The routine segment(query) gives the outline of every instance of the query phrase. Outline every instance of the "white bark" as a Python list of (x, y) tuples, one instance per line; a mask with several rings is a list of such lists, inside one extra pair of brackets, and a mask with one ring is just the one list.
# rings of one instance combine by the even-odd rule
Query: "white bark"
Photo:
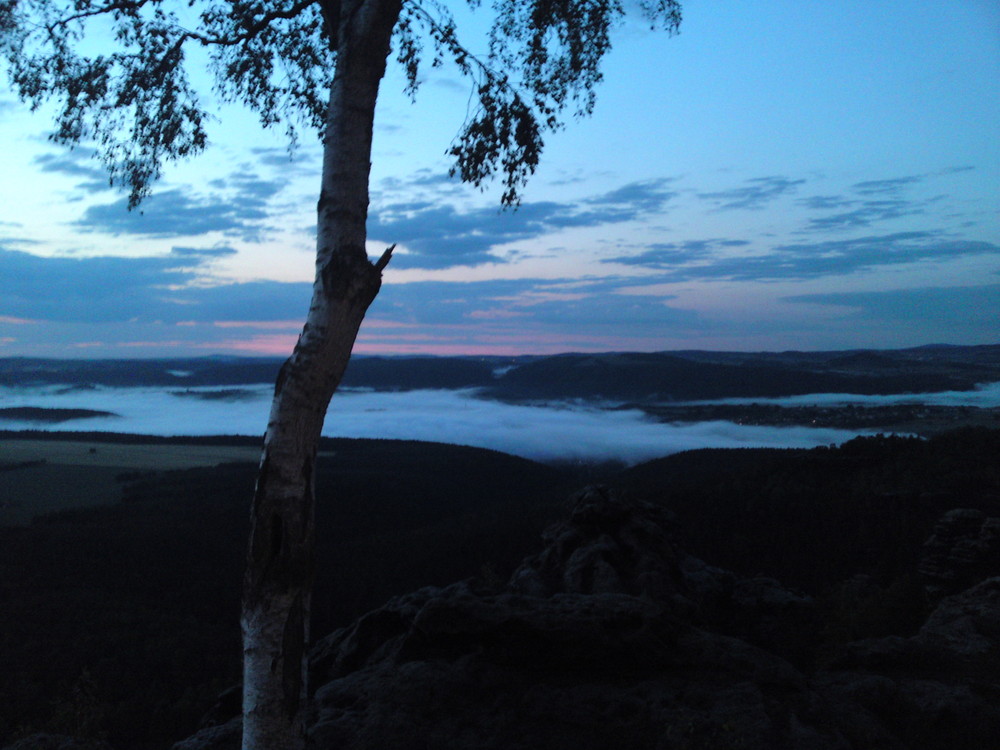
[(301, 750), (305, 743), (304, 717), (307, 699), (307, 648), (314, 560), (314, 458), (326, 410), (346, 367), (364, 314), (379, 290), (381, 274), (389, 253), (372, 265), (365, 250), (372, 129), (378, 87), (385, 70), (391, 32), (399, 13), (401, 0), (360, 0), (342, 5), (337, 64), (329, 102), (318, 218), (316, 275), (308, 317), (294, 351), (279, 374), (264, 443), (251, 517), (251, 532), (244, 583), (242, 623), (244, 645), (243, 750)]

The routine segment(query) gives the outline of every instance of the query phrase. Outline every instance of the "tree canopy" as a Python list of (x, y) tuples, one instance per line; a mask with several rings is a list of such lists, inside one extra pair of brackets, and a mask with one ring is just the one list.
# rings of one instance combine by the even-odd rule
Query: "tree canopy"
[[(284, 126), (293, 144), (303, 129), (323, 135), (329, 92), (339, 49), (351, 39), (353, 19), (365, 3), (360, 0), (189, 0), (0, 0), (0, 43), (14, 90), (35, 109), (51, 99), (57, 108), (54, 141), (64, 144), (94, 142), (111, 180), (129, 191), (131, 208), (139, 204), (162, 173), (164, 163), (193, 156), (207, 146), (214, 103), (192, 82), (191, 48), (201, 48), (207, 56), (214, 92), (222, 101), (241, 103), (255, 111), (264, 127)], [(408, 93), (416, 96), (424, 66), (439, 67), (451, 61), (471, 83), (472, 105), (449, 150), (454, 174), (478, 187), (495, 178), (502, 179), (504, 205), (517, 204), (522, 187), (539, 162), (546, 133), (561, 128), (567, 115), (586, 115), (592, 111), (603, 58), (610, 49), (612, 31), (627, 15), (621, 0), (495, 0), (487, 53), (476, 56), (460, 41), (454, 16), (443, 1), (401, 2), (393, 33), (393, 53), (406, 74)], [(680, 23), (680, 5), (674, 0), (638, 0), (639, 10), (653, 26), (674, 32)], [(466, 0), (475, 9), (482, 0)]]

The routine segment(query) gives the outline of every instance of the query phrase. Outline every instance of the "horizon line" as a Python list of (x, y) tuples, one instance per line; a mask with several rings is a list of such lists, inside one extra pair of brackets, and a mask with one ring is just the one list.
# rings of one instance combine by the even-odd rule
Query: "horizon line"
[[(710, 354), (775, 354), (814, 354), (860, 352), (904, 352), (908, 351), (1000, 347), (999, 340), (991, 343), (979, 344), (955, 344), (934, 342), (915, 346), (883, 347), (855, 347), (804, 349), (799, 348), (781, 349), (709, 349), (695, 348), (648, 350), (613, 349), (601, 350), (569, 350), (545, 353), (530, 352), (514, 353), (499, 353), (477, 352), (466, 353), (400, 352), (384, 352), (370, 353), (362, 351), (352, 353), (351, 358), (426, 359), (541, 358), (545, 357), (656, 354), (664, 355), (693, 353)], [(153, 361), (176, 360), (286, 360), (291, 355), (277, 354), (226, 353), (218, 352), (209, 354), (190, 354), (139, 356), (63, 356), (20, 354), (0, 355), (0, 362), (14, 360), (63, 361)]]

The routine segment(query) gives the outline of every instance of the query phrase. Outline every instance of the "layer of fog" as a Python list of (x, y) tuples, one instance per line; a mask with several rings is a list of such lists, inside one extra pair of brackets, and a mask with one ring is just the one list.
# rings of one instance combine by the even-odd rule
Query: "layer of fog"
[(833, 407), (851, 405), (870, 407), (909, 404), (923, 404), (937, 406), (991, 408), (1000, 407), (1000, 382), (977, 385), (975, 389), (970, 391), (952, 391), (921, 393), (910, 393), (883, 395), (866, 395), (842, 393), (823, 393), (771, 398), (732, 398), (707, 401), (685, 402), (692, 404), (770, 404), (782, 406), (826, 406)]
[[(622, 461), (630, 464), (689, 449), (709, 447), (811, 447), (843, 442), (860, 433), (845, 430), (792, 427), (748, 426), (719, 421), (677, 425), (658, 423), (637, 410), (605, 410), (580, 404), (514, 405), (477, 398), (474, 391), (425, 390), (402, 392), (339, 392), (332, 402), (322, 434), (333, 437), (412, 439), (478, 446), (544, 461)], [(272, 387), (261, 385), (236, 389), (194, 388), (182, 393), (158, 388), (98, 388), (78, 391), (58, 388), (0, 388), (0, 408), (23, 407), (88, 409), (112, 412), (120, 416), (79, 419), (53, 424), (12, 419), (0, 419), (0, 429), (34, 429), (72, 431), (99, 431), (157, 435), (261, 435), (265, 427)]]

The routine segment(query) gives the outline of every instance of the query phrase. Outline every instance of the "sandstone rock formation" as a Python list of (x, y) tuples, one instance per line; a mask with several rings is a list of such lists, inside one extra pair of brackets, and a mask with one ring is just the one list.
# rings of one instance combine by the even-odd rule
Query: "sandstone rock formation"
[[(728, 601), (729, 610), (752, 607), (758, 602), (752, 594), (739, 600), (734, 576), (689, 561), (672, 538), (669, 521), (663, 509), (624, 502), (603, 490), (593, 488), (577, 497), (569, 520), (548, 530), (545, 550), (524, 562), (501, 591), (482, 590), (467, 581), (442, 589), (425, 589), (395, 600), (318, 644), (312, 660), (319, 680), (311, 738), (316, 748), (574, 748), (771, 747), (850, 748), (820, 696), (811, 690), (805, 677), (784, 659), (737, 638), (698, 627), (699, 600)], [(798, 598), (788, 593), (776, 607)]]
[(321, 642), (312, 656), (318, 689), (311, 738), (316, 748), (612, 748), (951, 748), (1000, 746), (998, 639), (1000, 635), (1000, 578), (991, 578), (962, 593), (941, 600), (918, 634), (851, 643), (834, 653), (820, 670), (797, 668), (815, 648), (821, 624), (814, 601), (765, 578), (741, 579), (683, 553), (672, 534), (669, 514), (660, 507), (626, 502), (596, 487), (577, 496), (569, 520), (548, 530), (543, 551), (525, 561), (502, 590), (485, 590), (468, 581), (442, 589), (425, 589), (395, 600)]
[(942, 599), (917, 633), (909, 638), (897, 636), (853, 642), (843, 647), (815, 676), (812, 683), (826, 695), (854, 706), (860, 717), (887, 728), (901, 748), (1000, 748), (1000, 577), (992, 577), (959, 594)]
[[(311, 654), (312, 684), (317, 686), (310, 722), (310, 744), (316, 749), (604, 750), (608, 748), (790, 750), (958, 750), (1000, 745), (1000, 577), (988, 577), (938, 600), (918, 632), (820, 647), (823, 618), (819, 604), (769, 578), (741, 578), (686, 554), (675, 539), (669, 513), (660, 507), (624, 500), (603, 488), (590, 488), (575, 497), (567, 520), (548, 529), (542, 551), (524, 561), (505, 585), (466, 580), (443, 588), (425, 588), (395, 599), (319, 642)], [(950, 560), (968, 560), (965, 548), (990, 549), (990, 519), (962, 511), (945, 515), (928, 545), (922, 570), (929, 581)], [(234, 702), (223, 700), (207, 728), (175, 746), (173, 750), (235, 750), (239, 745), (239, 718), (227, 719)], [(952, 590), (965, 578), (948, 578)]]
[(943, 515), (935, 525), (932, 535), (925, 544), (919, 567), (928, 595), (935, 601), (942, 597), (960, 592), (986, 577), (1000, 573), (1000, 518), (986, 516), (982, 511), (968, 508), (956, 508)]

